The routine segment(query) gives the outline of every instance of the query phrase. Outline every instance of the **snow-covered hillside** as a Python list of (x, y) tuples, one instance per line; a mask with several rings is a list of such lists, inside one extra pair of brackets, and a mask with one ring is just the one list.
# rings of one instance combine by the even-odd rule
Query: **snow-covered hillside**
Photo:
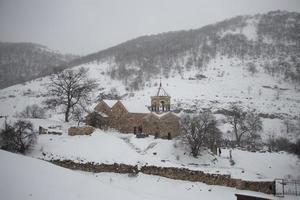
[[(296, 123), (296, 119), (300, 114), (300, 92), (292, 83), (283, 82), (264, 73), (262, 69), (258, 68), (259, 72), (253, 75), (248, 71), (246, 66), (237, 59), (228, 58), (221, 56), (211, 61), (201, 74), (207, 78), (195, 79), (195, 75), (199, 73), (196, 69), (192, 69), (186, 72), (182, 75), (176, 74), (167, 79), (163, 77), (162, 82), (163, 86), (171, 97), (172, 110), (186, 110), (194, 112), (198, 112), (204, 109), (210, 108), (213, 112), (220, 113), (223, 109), (227, 109), (232, 102), (240, 104), (245, 110), (250, 109), (254, 109), (260, 114), (273, 117), (269, 118), (262, 118), (264, 130), (262, 136), (264, 140), (274, 136), (282, 136), (287, 137), (291, 140), (296, 140), (298, 136), (292, 132), (287, 135), (283, 123), (284, 119), (290, 119), (292, 123)], [(150, 105), (150, 97), (156, 93), (159, 82), (159, 78), (148, 81), (143, 90), (135, 91), (128, 91), (125, 86), (121, 81), (113, 80), (107, 75), (110, 71), (111, 63), (107, 62), (96, 62), (78, 66), (72, 69), (76, 69), (83, 67), (89, 69), (89, 77), (96, 80), (99, 85), (92, 95), (93, 102), (90, 106), (90, 110), (95, 106), (99, 97), (100, 93), (116, 93), (129, 103), (128, 104), (136, 110)], [(43, 106), (42, 102), (47, 99), (47, 83), (49, 83), (49, 77), (45, 77), (28, 82), (0, 90), (0, 115), (5, 116), (5, 115), (12, 116), (21, 111), (28, 105), (37, 104)], [(225, 138), (232, 139), (232, 135), (228, 133), (230, 126), (224, 122), (225, 116), (221, 114), (218, 114), (219, 125), (223, 133)], [(50, 119), (59, 120), (63, 120), (63, 116), (57, 113), (61, 110), (58, 109), (54, 112), (48, 112)]]
[[(200, 196), (205, 199), (211, 199), (234, 200), (236, 193), (241, 194), (251, 195), (278, 200), (280, 198), (269, 195), (247, 191), (243, 191), (232, 188), (217, 186), (210, 186), (199, 182), (194, 183), (169, 179), (155, 176), (140, 174), (136, 177), (130, 177), (126, 175), (107, 173), (94, 174), (77, 172), (62, 168), (49, 163), (0, 150), (1, 165), (0, 166), (0, 198), (5, 200), (42, 199), (121, 199), (146, 199), (153, 199), (157, 200), (162, 199), (170, 199), (174, 200), (181, 199), (195, 199), (196, 196)], [(284, 200), (295, 199), (291, 196), (285, 196)]]

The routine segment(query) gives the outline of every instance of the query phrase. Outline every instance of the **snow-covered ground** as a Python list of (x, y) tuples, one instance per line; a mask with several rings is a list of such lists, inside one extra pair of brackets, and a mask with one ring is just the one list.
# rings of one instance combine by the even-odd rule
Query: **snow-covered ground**
[[(106, 132), (97, 129), (91, 136), (67, 136), (67, 129), (76, 122), (65, 123), (60, 108), (53, 111), (47, 111), (47, 119), (30, 119), (36, 129), (40, 126), (47, 128), (51, 127), (62, 132), (64, 135), (40, 135), (38, 142), (29, 156), (36, 158), (51, 159), (71, 159), (77, 162), (120, 163), (146, 165), (181, 167), (203, 171), (207, 173), (229, 174), (234, 178), (241, 178), (247, 180), (272, 180), (276, 178), (300, 178), (300, 161), (296, 156), (281, 152), (277, 153), (254, 153), (235, 149), (231, 152), (236, 165), (230, 166), (228, 149), (223, 149), (221, 157), (212, 155), (209, 151), (203, 151), (198, 159), (191, 157), (186, 149), (176, 140), (168, 141), (151, 137), (138, 140), (133, 134), (121, 134), (111, 130)], [(300, 93), (296, 86), (265, 74), (257, 63), (259, 73), (252, 75), (246, 70), (246, 65), (235, 59), (229, 59), (220, 56), (210, 62), (206, 69), (199, 72), (195, 68), (180, 75), (175, 73), (169, 78), (161, 80), (164, 88), (171, 96), (172, 107), (198, 111), (202, 109), (209, 108), (215, 111), (228, 108), (231, 102), (237, 102), (245, 108), (256, 109), (259, 113), (272, 114), (289, 118), (292, 122), (296, 123), (295, 117), (300, 117)], [(28, 185), (15, 194), (6, 188), (13, 185), (6, 185), (1, 181), (1, 192), (5, 191), (7, 195), (15, 195), (4, 199), (21, 199), (22, 195), (38, 199), (46, 194), (53, 198), (60, 196), (74, 199), (78, 198), (91, 199), (102, 194), (104, 199), (112, 190), (111, 200), (123, 196), (133, 199), (175, 199), (188, 192), (187, 198), (194, 199), (196, 195), (203, 196), (207, 195), (207, 199), (218, 199), (217, 196), (223, 199), (235, 199), (234, 194), (238, 190), (221, 187), (209, 186), (202, 184), (177, 181), (143, 175), (133, 179), (122, 175), (109, 175), (101, 174), (95, 179), (94, 175), (88, 176), (58, 168), (52, 165), (41, 163), (42, 170), (38, 170), (29, 174), (37, 178), (32, 181), (38, 182), (40, 174), (46, 174), (50, 181), (43, 177), (39, 186), (43, 185), (42, 189), (35, 189), (37, 185)], [(159, 77), (147, 83), (142, 91), (128, 92), (121, 81), (111, 80), (107, 75), (112, 65), (107, 62), (85, 64), (81, 66), (89, 69), (89, 77), (97, 80), (100, 87), (93, 92), (91, 109), (97, 104), (97, 97), (100, 92), (109, 91), (115, 88), (120, 95), (128, 94), (124, 98), (126, 105), (135, 109), (142, 108), (150, 104), (150, 97), (156, 93), (159, 82)], [(24, 109), (28, 105), (36, 104), (43, 106), (42, 102), (47, 98), (47, 83), (49, 83), (49, 76), (0, 90), (0, 116), (9, 116), (8, 122), (12, 123), (18, 119), (13, 116)], [(6, 155), (2, 152), (0, 156), (2, 169), (1, 180), (5, 180), (11, 173), (15, 173), (14, 178), (21, 177), (25, 180), (30, 180), (23, 172), (40, 166), (39, 161), (30, 161), (27, 166), (20, 165), (18, 159), (13, 156)], [(263, 124), (262, 140), (266, 141), (270, 137), (284, 136), (294, 141), (298, 136), (293, 133), (287, 134), (282, 119), (262, 118)], [(215, 114), (224, 138), (233, 139), (230, 133), (231, 127), (225, 121), (226, 117), (221, 114)], [(116, 191), (106, 184), (109, 176), (118, 181), (112, 181), (117, 188), (121, 188), (122, 192)], [(157, 195), (151, 196), (145, 191), (151, 181), (155, 183), (155, 187), (151, 187), (150, 191), (158, 191)], [(195, 75), (199, 73), (207, 77), (200, 80), (193, 80)], [(161, 192), (171, 190), (175, 188), (184, 193), (176, 196), (177, 192)], [(56, 170), (47, 174), (48, 165)], [(11, 168), (1, 162), (6, 163), (5, 158), (9, 160)], [(139, 185), (128, 191), (123, 190), (134, 185)], [(3, 126), (4, 118), (0, 118), (0, 126)], [(66, 190), (61, 189), (64, 185), (68, 185)], [(55, 197), (55, 190), (61, 191)], [(77, 182), (87, 181), (86, 185)], [(18, 167), (23, 167), (24, 171), (20, 171)], [(158, 184), (157, 179), (163, 180)], [(137, 188), (144, 192), (142, 195)], [(134, 193), (138, 197), (131, 197)], [(52, 176), (57, 177), (58, 182)], [(69, 175), (71, 181), (67, 181)], [(119, 186), (122, 182), (124, 187)], [(23, 157), (19, 160), (27, 159)], [(77, 190), (82, 187), (82, 191)], [(106, 192), (102, 192), (99, 187)]]
[(282, 152), (276, 153), (256, 153), (233, 149), (232, 154), (235, 165), (231, 166), (229, 160), (229, 149), (222, 149), (222, 156), (216, 156), (204, 150), (197, 159), (189, 155), (189, 150), (176, 140), (154, 139), (153, 135), (147, 138), (139, 139), (132, 134), (121, 134), (116, 132), (110, 131), (105, 132), (97, 129), (91, 136), (69, 136), (65, 134), (60, 136), (54, 135), (40, 135), (38, 142), (31, 154), (31, 156), (48, 160), (53, 159), (69, 159), (74, 161), (83, 163), (88, 162), (105, 163), (107, 164), (120, 163), (135, 165), (149, 165), (173, 167), (181, 167), (217, 174), (229, 174), (234, 178), (240, 178), (246, 180), (273, 180), (276, 178), (300, 178), (300, 161), (296, 156)]
[(194, 199), (201, 196), (201, 199), (213, 199), (232, 200), (236, 199), (235, 194), (243, 194), (262, 197), (277, 200), (281, 199), (288, 200), (297, 199), (296, 197), (288, 196), (280, 198), (260, 193), (235, 189), (227, 187), (206, 185), (206, 184), (195, 182), (179, 181), (155, 176), (145, 175), (140, 173), (137, 177), (129, 177), (127, 175), (108, 173), (102, 173), (98, 174), (79, 172), (65, 169), (47, 162), (15, 154), (0, 150), (0, 157), (1, 161), (0, 170), (0, 199), (11, 200), (19, 200), (30, 199), (35, 200), (46, 199), (91, 199), (117, 199), (131, 200), (138, 199), (152, 200), (169, 199), (175, 200), (184, 199)]

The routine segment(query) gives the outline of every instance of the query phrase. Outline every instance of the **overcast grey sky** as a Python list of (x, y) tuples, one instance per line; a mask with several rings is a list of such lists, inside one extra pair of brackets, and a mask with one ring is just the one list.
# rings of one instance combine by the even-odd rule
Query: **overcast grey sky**
[(0, 41), (5, 42), (31, 42), (43, 44), (52, 49), (61, 51), (63, 53), (86, 54), (95, 52), (139, 36), (177, 30), (199, 28), (205, 25), (238, 15), (264, 13), (273, 10), (284, 10), (300, 12), (300, 0), (188, 0), (78, 0), (0, 0)]

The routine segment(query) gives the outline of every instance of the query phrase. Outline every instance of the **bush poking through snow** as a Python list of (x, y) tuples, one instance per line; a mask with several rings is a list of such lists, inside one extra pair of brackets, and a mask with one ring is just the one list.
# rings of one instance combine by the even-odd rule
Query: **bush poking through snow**
[(4, 130), (1, 131), (0, 134), (2, 142), (2, 146), (1, 148), (8, 151), (22, 153), (22, 154), (26, 153), (26, 152), (36, 141), (37, 135), (33, 130), (33, 126), (31, 122), (22, 120), (20, 120), (16, 122), (13, 126), (6, 124)]
[(44, 119), (46, 117), (45, 114), (45, 110), (36, 104), (31, 105), (26, 106), (26, 108), (21, 112), (17, 114), (17, 117), (26, 118), (35, 118)]

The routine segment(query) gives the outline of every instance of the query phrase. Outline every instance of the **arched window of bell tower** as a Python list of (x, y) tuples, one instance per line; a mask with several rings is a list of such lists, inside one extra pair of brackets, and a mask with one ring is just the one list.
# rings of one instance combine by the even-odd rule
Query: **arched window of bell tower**
[(161, 104), (162, 112), (166, 111), (165, 110), (165, 102), (163, 101), (161, 101)]

